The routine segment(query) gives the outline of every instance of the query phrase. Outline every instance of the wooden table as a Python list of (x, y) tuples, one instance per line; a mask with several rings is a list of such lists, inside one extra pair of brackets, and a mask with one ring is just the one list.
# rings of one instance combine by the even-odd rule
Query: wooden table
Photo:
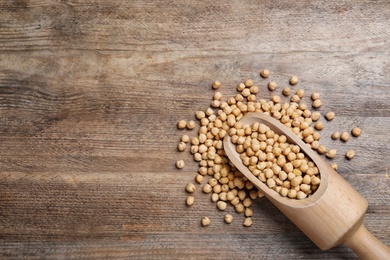
[[(268, 99), (272, 95), (266, 88), (267, 80), (259, 78), (259, 71), (267, 67), (271, 72), (270, 78), (279, 83), (278, 94), (291, 75), (298, 75), (300, 80), (297, 88), (305, 89), (307, 103), (311, 92), (319, 91), (323, 102), (320, 112), (334, 111), (337, 117), (322, 130), (322, 143), (339, 151), (333, 162), (339, 163), (339, 173), (368, 200), (369, 206), (365, 221), (367, 228), (385, 243), (390, 244), (390, 179), (389, 173), (390, 149), (389, 141), (390, 115), (390, 3), (386, 1), (204, 1), (55, 1), (0, 1), (0, 254), (3, 259), (317, 259), (356, 259), (354, 253), (343, 245), (324, 252), (320, 250), (268, 201), (264, 197), (254, 201), (253, 227), (242, 227), (243, 216), (233, 213), (235, 220), (230, 226), (223, 222), (223, 215), (199, 188), (195, 194), (196, 203), (190, 208), (185, 206), (185, 185), (193, 179), (198, 168), (188, 151), (180, 154), (175, 148), (183, 132), (195, 137), (197, 130), (180, 132), (175, 126), (178, 119), (194, 120), (195, 110), (206, 110), (214, 93), (210, 86), (216, 78), (222, 82), (221, 92), (228, 97), (236, 94), (235, 85), (247, 78), (252, 78), (260, 87), (260, 96)], [(355, 126), (362, 127), (363, 135), (344, 144), (330, 139), (332, 131), (350, 130)], [(343, 157), (344, 153), (353, 147), (357, 156), (350, 162)], [(212, 224), (205, 229), (200, 226), (201, 216), (210, 216)], [(173, 164), (178, 159), (184, 159), (187, 166), (178, 171)]]

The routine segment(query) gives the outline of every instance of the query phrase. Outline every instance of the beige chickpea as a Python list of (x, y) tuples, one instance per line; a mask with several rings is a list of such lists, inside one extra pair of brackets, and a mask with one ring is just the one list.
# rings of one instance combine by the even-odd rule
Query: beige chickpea
[[(296, 95), (301, 99), (302, 99), (305, 93), (304, 89), (299, 89), (296, 91)], [(306, 110), (304, 109), (300, 108), (302, 109), (300, 110)]]
[(202, 191), (205, 193), (210, 193), (212, 190), (212, 186), (210, 184), (206, 183), (203, 187)]
[(180, 151), (184, 151), (186, 147), (186, 143), (184, 142), (179, 142), (177, 149)]
[(354, 137), (357, 137), (361, 135), (361, 131), (362, 132), (360, 128), (356, 127), (354, 128), (353, 128), (351, 132)]
[(270, 73), (268, 69), (264, 69), (260, 72), (260, 76), (264, 78), (268, 78)]
[(199, 174), (197, 174), (195, 178), (195, 181), (200, 184), (202, 183), (204, 178), (203, 175)]
[(270, 81), (268, 84), (268, 88), (270, 91), (274, 91), (277, 87), (277, 83), (273, 81)]
[(321, 115), (320, 112), (316, 111), (311, 114), (311, 119), (314, 121), (318, 121)]
[(190, 182), (190, 183), (187, 184), (186, 189), (187, 192), (191, 193), (195, 192), (196, 188), (194, 184)]
[(337, 131), (332, 133), (331, 137), (333, 140), (337, 140), (340, 136), (339, 132)]
[(232, 223), (233, 219), (233, 216), (229, 214), (226, 214), (224, 217), (224, 221), (229, 224)]
[(237, 91), (241, 91), (240, 92), (244, 90), (246, 87), (244, 83), (240, 83), (239, 85), (238, 83), (237, 90)]
[(320, 108), (322, 104), (322, 101), (319, 99), (315, 99), (317, 100), (314, 100), (312, 104), (313, 108)]
[(335, 149), (330, 149), (326, 155), (328, 158), (333, 159), (336, 155), (337, 154), (337, 150)]
[(347, 142), (349, 138), (349, 133), (347, 132), (342, 132), (340, 136), (340, 139), (345, 142)]
[(247, 227), (248, 227), (252, 225), (252, 219), (249, 217), (248, 217), (244, 219), (244, 221), (243, 225)]
[(218, 201), (217, 204), (218, 209), (222, 211), (226, 209), (227, 205), (227, 203), (223, 201)]
[(345, 157), (346, 155), (346, 158), (351, 159), (355, 156), (355, 154), (354, 150), (350, 150), (346, 153)]
[(210, 225), (211, 222), (209, 218), (207, 217), (202, 217), (201, 220), (201, 224), (202, 226), (206, 226)]
[(317, 121), (315, 124), (315, 128), (318, 130), (322, 130), (324, 128), (324, 124), (320, 121)]
[(325, 118), (329, 121), (333, 120), (335, 116), (335, 113), (331, 111), (329, 111), (325, 116)]
[(219, 194), (215, 193), (213, 193), (211, 197), (211, 201), (215, 203), (216, 202), (219, 200)]
[(189, 195), (186, 199), (186, 205), (190, 206), (193, 205), (194, 201), (194, 197), (190, 196)]
[(333, 163), (330, 165), (336, 172), (338, 168), (338, 164), (336, 163)]
[(319, 154), (325, 154), (327, 151), (326, 147), (324, 145), (320, 145), (317, 150)]
[(179, 170), (180, 169), (184, 168), (185, 164), (184, 160), (179, 160), (176, 162), (176, 166)]
[(313, 92), (311, 96), (311, 99), (314, 101), (319, 99), (320, 97), (319, 93), (317, 92)]
[(282, 91), (283, 95), (288, 96), (290, 95), (290, 88), (289, 87), (285, 87)]
[(296, 76), (292, 76), (289, 81), (290, 84), (292, 85), (296, 85), (298, 82), (298, 77)]
[(216, 81), (213, 82), (212, 87), (214, 89), (218, 89), (221, 85), (221, 83), (220, 82), (216, 80)]
[(179, 120), (177, 124), (178, 129), (184, 129), (185, 128), (187, 124), (185, 120)]

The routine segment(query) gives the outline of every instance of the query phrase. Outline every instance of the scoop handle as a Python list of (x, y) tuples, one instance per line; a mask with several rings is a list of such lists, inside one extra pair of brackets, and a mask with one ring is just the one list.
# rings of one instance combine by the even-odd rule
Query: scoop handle
[(360, 259), (367, 260), (379, 260), (390, 259), (390, 248), (380, 241), (367, 230), (363, 224), (343, 243), (350, 248), (358, 255)]

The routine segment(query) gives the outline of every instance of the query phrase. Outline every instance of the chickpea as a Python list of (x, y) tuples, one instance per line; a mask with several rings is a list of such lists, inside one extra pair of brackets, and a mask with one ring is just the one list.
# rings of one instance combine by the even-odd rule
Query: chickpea
[(326, 155), (328, 158), (333, 159), (336, 155), (337, 152), (336, 149), (330, 149)]
[(327, 151), (326, 147), (324, 145), (320, 145), (317, 150), (319, 154), (325, 154)]
[[(304, 93), (304, 89), (300, 89), (296, 91), (296, 94), (300, 99), (303, 98), (305, 91)], [(304, 110), (306, 109), (302, 109), (300, 110)]]
[(188, 196), (186, 200), (186, 205), (189, 206), (193, 205), (194, 201), (194, 197), (190, 196)]
[(290, 94), (290, 88), (289, 87), (285, 87), (282, 92), (284, 94), (282, 95), (289, 96)]
[(185, 120), (179, 120), (177, 124), (178, 129), (184, 129), (185, 128), (187, 124)]
[(313, 108), (320, 108), (322, 104), (322, 103), (320, 99), (315, 99), (317, 100), (314, 100), (312, 104)]
[(186, 163), (182, 160), (178, 160), (176, 163), (176, 167), (179, 169), (180, 169), (184, 168), (185, 164)]
[(184, 151), (186, 147), (186, 143), (184, 142), (180, 142), (178, 145), (177, 149), (180, 151)]
[(204, 193), (210, 193), (212, 190), (212, 186), (210, 184), (206, 183), (203, 187), (203, 189), (202, 189)]
[(331, 111), (329, 112), (325, 115), (325, 118), (329, 121), (333, 120), (335, 116), (335, 113)]
[(209, 218), (207, 217), (202, 217), (201, 220), (201, 225), (204, 226), (208, 226), (210, 223), (211, 222)]
[(290, 84), (292, 85), (296, 85), (298, 82), (298, 77), (296, 76), (292, 76), (289, 81)]
[(317, 92), (313, 92), (311, 96), (311, 99), (314, 101), (319, 99), (320, 97), (319, 93)]
[(336, 172), (338, 168), (338, 164), (336, 163), (332, 163), (331, 166)]
[(322, 130), (324, 128), (324, 124), (320, 121), (317, 121), (315, 124), (315, 128), (318, 130)]
[(345, 157), (346, 155), (346, 158), (351, 159), (355, 156), (355, 154), (354, 150), (350, 150), (346, 153)]
[(361, 135), (361, 131), (362, 132), (360, 128), (356, 127), (354, 128), (353, 128), (351, 132), (354, 137), (357, 137)]
[(218, 209), (222, 211), (226, 209), (227, 205), (227, 203), (223, 201), (218, 201), (217, 204)]
[(202, 184), (204, 178), (203, 175), (199, 174), (197, 174), (195, 178), (195, 181), (200, 184)]
[(191, 193), (195, 192), (195, 188), (196, 189), (194, 184), (192, 183), (188, 183), (186, 187), (186, 191), (190, 193)]
[(270, 77), (269, 76), (269, 72), (270, 73), (268, 69), (265, 69), (260, 72), (261, 77), (266, 78)]
[(252, 224), (252, 219), (250, 217), (246, 217), (248, 218), (245, 218), (243, 225), (247, 227), (251, 226)]
[(229, 224), (232, 223), (233, 219), (233, 216), (229, 214), (226, 214), (224, 217), (224, 221)]
[(277, 86), (276, 82), (272, 81), (271, 80), (268, 84), (268, 88), (270, 91), (274, 91), (277, 87)]
[(340, 136), (340, 139), (345, 142), (347, 142), (349, 138), (349, 133), (347, 132), (342, 132)]
[(333, 140), (337, 140), (338, 139), (340, 135), (338, 131), (337, 131), (333, 133), (332, 133), (331, 137)]
[(244, 83), (240, 83), (237, 87), (237, 91), (241, 91), (240, 92), (244, 90), (246, 87)]
[(213, 193), (211, 197), (212, 202), (217, 202), (219, 199), (219, 194), (215, 193)]
[(311, 118), (314, 122), (315, 121), (319, 120), (320, 116), (320, 113), (317, 111), (316, 111), (311, 114)]
[(216, 81), (213, 82), (212, 87), (214, 89), (218, 89), (221, 85), (221, 83), (220, 82), (216, 80)]

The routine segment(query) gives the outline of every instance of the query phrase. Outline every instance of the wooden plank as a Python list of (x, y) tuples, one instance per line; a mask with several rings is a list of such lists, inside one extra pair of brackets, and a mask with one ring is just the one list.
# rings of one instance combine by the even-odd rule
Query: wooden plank
[[(223, 224), (223, 215), (198, 188), (193, 208), (184, 206), (186, 184), (194, 178), (197, 166), (187, 150), (180, 154), (175, 148), (182, 133), (194, 136), (197, 131), (178, 131), (175, 126), (178, 119), (194, 119), (195, 110), (204, 110), (209, 106), (213, 93), (210, 84), (217, 79), (222, 82), (221, 90), (225, 98), (236, 94), (235, 85), (247, 78), (252, 78), (260, 87), (260, 98), (270, 98), (272, 94), (266, 88), (267, 80), (258, 77), (259, 69), (268, 68), (279, 87), (274, 94), (279, 94), (292, 74), (297, 74), (301, 82), (292, 89), (304, 88), (306, 95), (303, 101), (310, 104), (310, 92), (319, 91), (323, 102), (320, 112), (334, 111), (337, 117), (322, 130), (322, 142), (328, 147), (337, 149), (339, 156), (332, 161), (339, 163), (339, 173), (368, 200), (369, 206), (365, 221), (367, 228), (382, 241), (389, 244), (390, 192), (388, 129), (390, 125), (390, 89), (389, 36), (390, 3), (386, 1), (340, 1), (317, 2), (301, 0), (290, 3), (283, 1), (201, 1), (58, 1), (20, 0), (0, 2), (0, 256), (7, 259), (82, 258), (105, 259), (109, 258), (160, 259), (356, 259), (354, 253), (343, 245), (325, 252), (318, 249), (266, 199), (259, 199), (253, 206), (253, 227), (242, 227), (243, 216), (233, 213), (235, 220), (231, 225)], [(362, 127), (363, 135), (344, 144), (330, 140), (332, 131), (350, 130), (355, 126)], [(202, 229), (199, 221), (202, 216), (210, 216), (213, 225)], [(348, 162), (342, 155), (349, 149), (356, 150), (356, 158)], [(184, 159), (187, 167), (180, 171), (173, 166), (176, 159)]]

